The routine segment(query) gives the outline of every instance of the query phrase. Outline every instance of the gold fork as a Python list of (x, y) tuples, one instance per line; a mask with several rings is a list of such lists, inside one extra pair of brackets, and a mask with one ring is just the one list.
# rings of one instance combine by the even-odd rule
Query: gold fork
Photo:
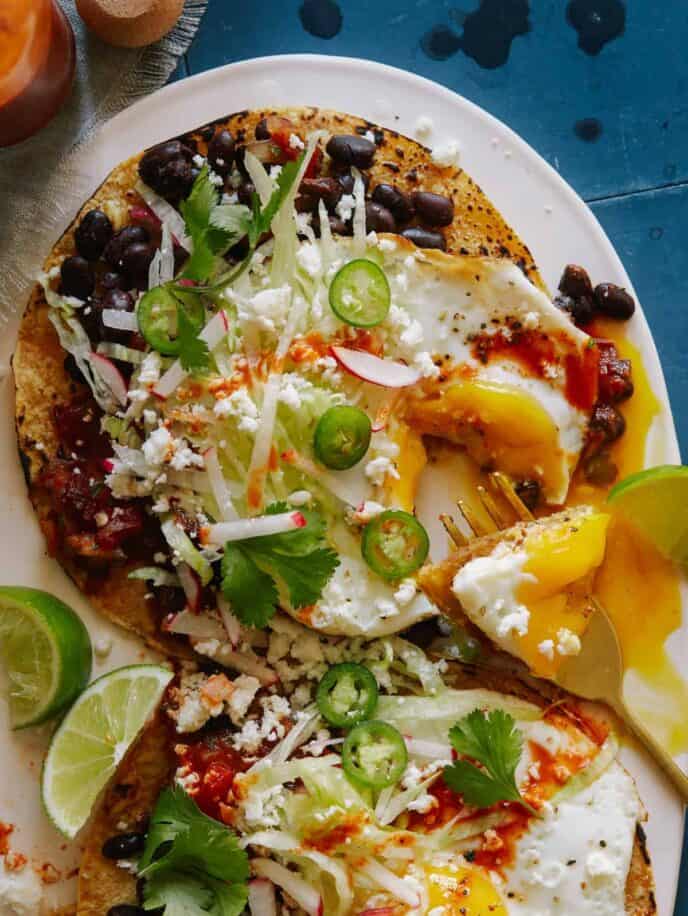
[[(613, 625), (605, 609), (593, 598), (594, 610), (583, 638), (582, 650), (578, 655), (568, 657), (561, 666), (554, 681), (565, 690), (587, 700), (606, 702), (655, 760), (673, 784), (685, 803), (688, 803), (688, 778), (668, 753), (628, 708), (623, 695), (624, 666), (621, 647)], [(513, 524), (504, 513), (504, 504), (510, 508), (518, 521), (525, 522), (532, 521), (534, 517), (515, 491), (509, 479), (499, 471), (487, 476), (492, 492), (482, 485), (477, 487), (478, 496), (485, 511), (497, 529), (502, 530)], [(457, 506), (473, 536), (482, 536), (491, 533), (465, 500), (459, 498)], [(448, 534), (458, 547), (465, 546), (469, 541), (451, 516), (445, 514), (440, 517)]]

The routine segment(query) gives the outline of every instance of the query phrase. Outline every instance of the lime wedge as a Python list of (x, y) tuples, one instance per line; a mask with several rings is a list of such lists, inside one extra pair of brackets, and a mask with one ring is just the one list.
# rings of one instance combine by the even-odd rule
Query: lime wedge
[(78, 696), (88, 682), (91, 670), (91, 643), (86, 628), (73, 610), (51, 594), (35, 589), (20, 587), (0, 587), (0, 658), (9, 679), (9, 693), (8, 697), (12, 727), (16, 729), (38, 724), (60, 713)]
[(72, 839), (86, 821), (97, 798), (131, 745), (158, 705), (174, 673), (168, 669), (154, 665), (134, 665), (115, 670), (94, 681), (76, 701), (54, 735), (45, 761), (42, 778), (42, 794), (46, 811), (58, 829)]
[(640, 529), (662, 554), (688, 569), (688, 467), (668, 465), (653, 468), (633, 474), (616, 484), (609, 493), (608, 502)]

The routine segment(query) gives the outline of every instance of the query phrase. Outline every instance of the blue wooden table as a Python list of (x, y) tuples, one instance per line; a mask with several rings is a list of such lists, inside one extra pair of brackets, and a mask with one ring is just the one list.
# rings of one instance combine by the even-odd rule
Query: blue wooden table
[[(681, 411), (688, 394), (686, 279), (688, 275), (688, 20), (684, 0), (626, 0), (394, 0), (255, 0), (247, 2), (212, 0), (195, 41), (173, 78), (179, 78), (233, 61), (270, 54), (306, 52), (369, 58), (409, 70), (450, 87), (507, 123), (548, 160), (591, 206), (615, 245), (639, 294), (657, 342), (671, 397), (683, 454), (688, 454), (688, 412)], [(688, 844), (684, 850), (684, 875), (675, 916), (688, 915)]]

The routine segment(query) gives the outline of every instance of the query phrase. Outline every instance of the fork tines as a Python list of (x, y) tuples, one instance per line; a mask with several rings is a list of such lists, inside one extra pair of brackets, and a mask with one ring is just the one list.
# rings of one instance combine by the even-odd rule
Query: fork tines
[[(477, 486), (478, 497), (487, 515), (497, 530), (503, 530), (518, 521), (531, 521), (535, 518), (517, 494), (509, 478), (501, 472), (496, 471), (488, 474), (488, 482), (492, 492), (482, 485)], [(478, 516), (467, 502), (460, 498), (457, 502), (457, 506), (473, 537), (479, 537), (490, 533), (490, 529)], [(440, 518), (448, 534), (457, 546), (464, 546), (470, 541), (458, 527), (454, 518), (444, 512)], [(507, 514), (509, 510), (517, 517), (510, 521)]]

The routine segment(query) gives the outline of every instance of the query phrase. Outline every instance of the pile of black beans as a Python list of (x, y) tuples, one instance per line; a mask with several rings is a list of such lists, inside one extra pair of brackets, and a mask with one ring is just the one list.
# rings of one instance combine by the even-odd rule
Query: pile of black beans
[[(601, 485), (611, 484), (617, 476), (618, 470), (610, 457), (609, 447), (625, 433), (626, 422), (617, 405), (628, 399), (633, 393), (632, 369), (630, 360), (622, 359), (612, 341), (600, 339), (596, 341), (599, 353), (598, 386), (598, 398), (592, 412), (583, 459), (584, 471), (589, 482)], [(554, 304), (568, 313), (573, 322), (584, 329), (598, 316), (623, 321), (630, 319), (635, 311), (635, 300), (625, 289), (612, 283), (601, 283), (593, 288), (588, 272), (580, 265), (568, 264), (564, 270), (559, 285), (559, 295), (555, 297)]]
[(588, 324), (598, 315), (619, 320), (629, 320), (635, 312), (635, 302), (632, 296), (623, 288), (612, 283), (601, 283), (593, 288), (588, 272), (580, 265), (570, 264), (565, 267), (559, 285), (559, 295), (555, 297), (554, 304), (569, 314), (576, 325), (582, 327)]

